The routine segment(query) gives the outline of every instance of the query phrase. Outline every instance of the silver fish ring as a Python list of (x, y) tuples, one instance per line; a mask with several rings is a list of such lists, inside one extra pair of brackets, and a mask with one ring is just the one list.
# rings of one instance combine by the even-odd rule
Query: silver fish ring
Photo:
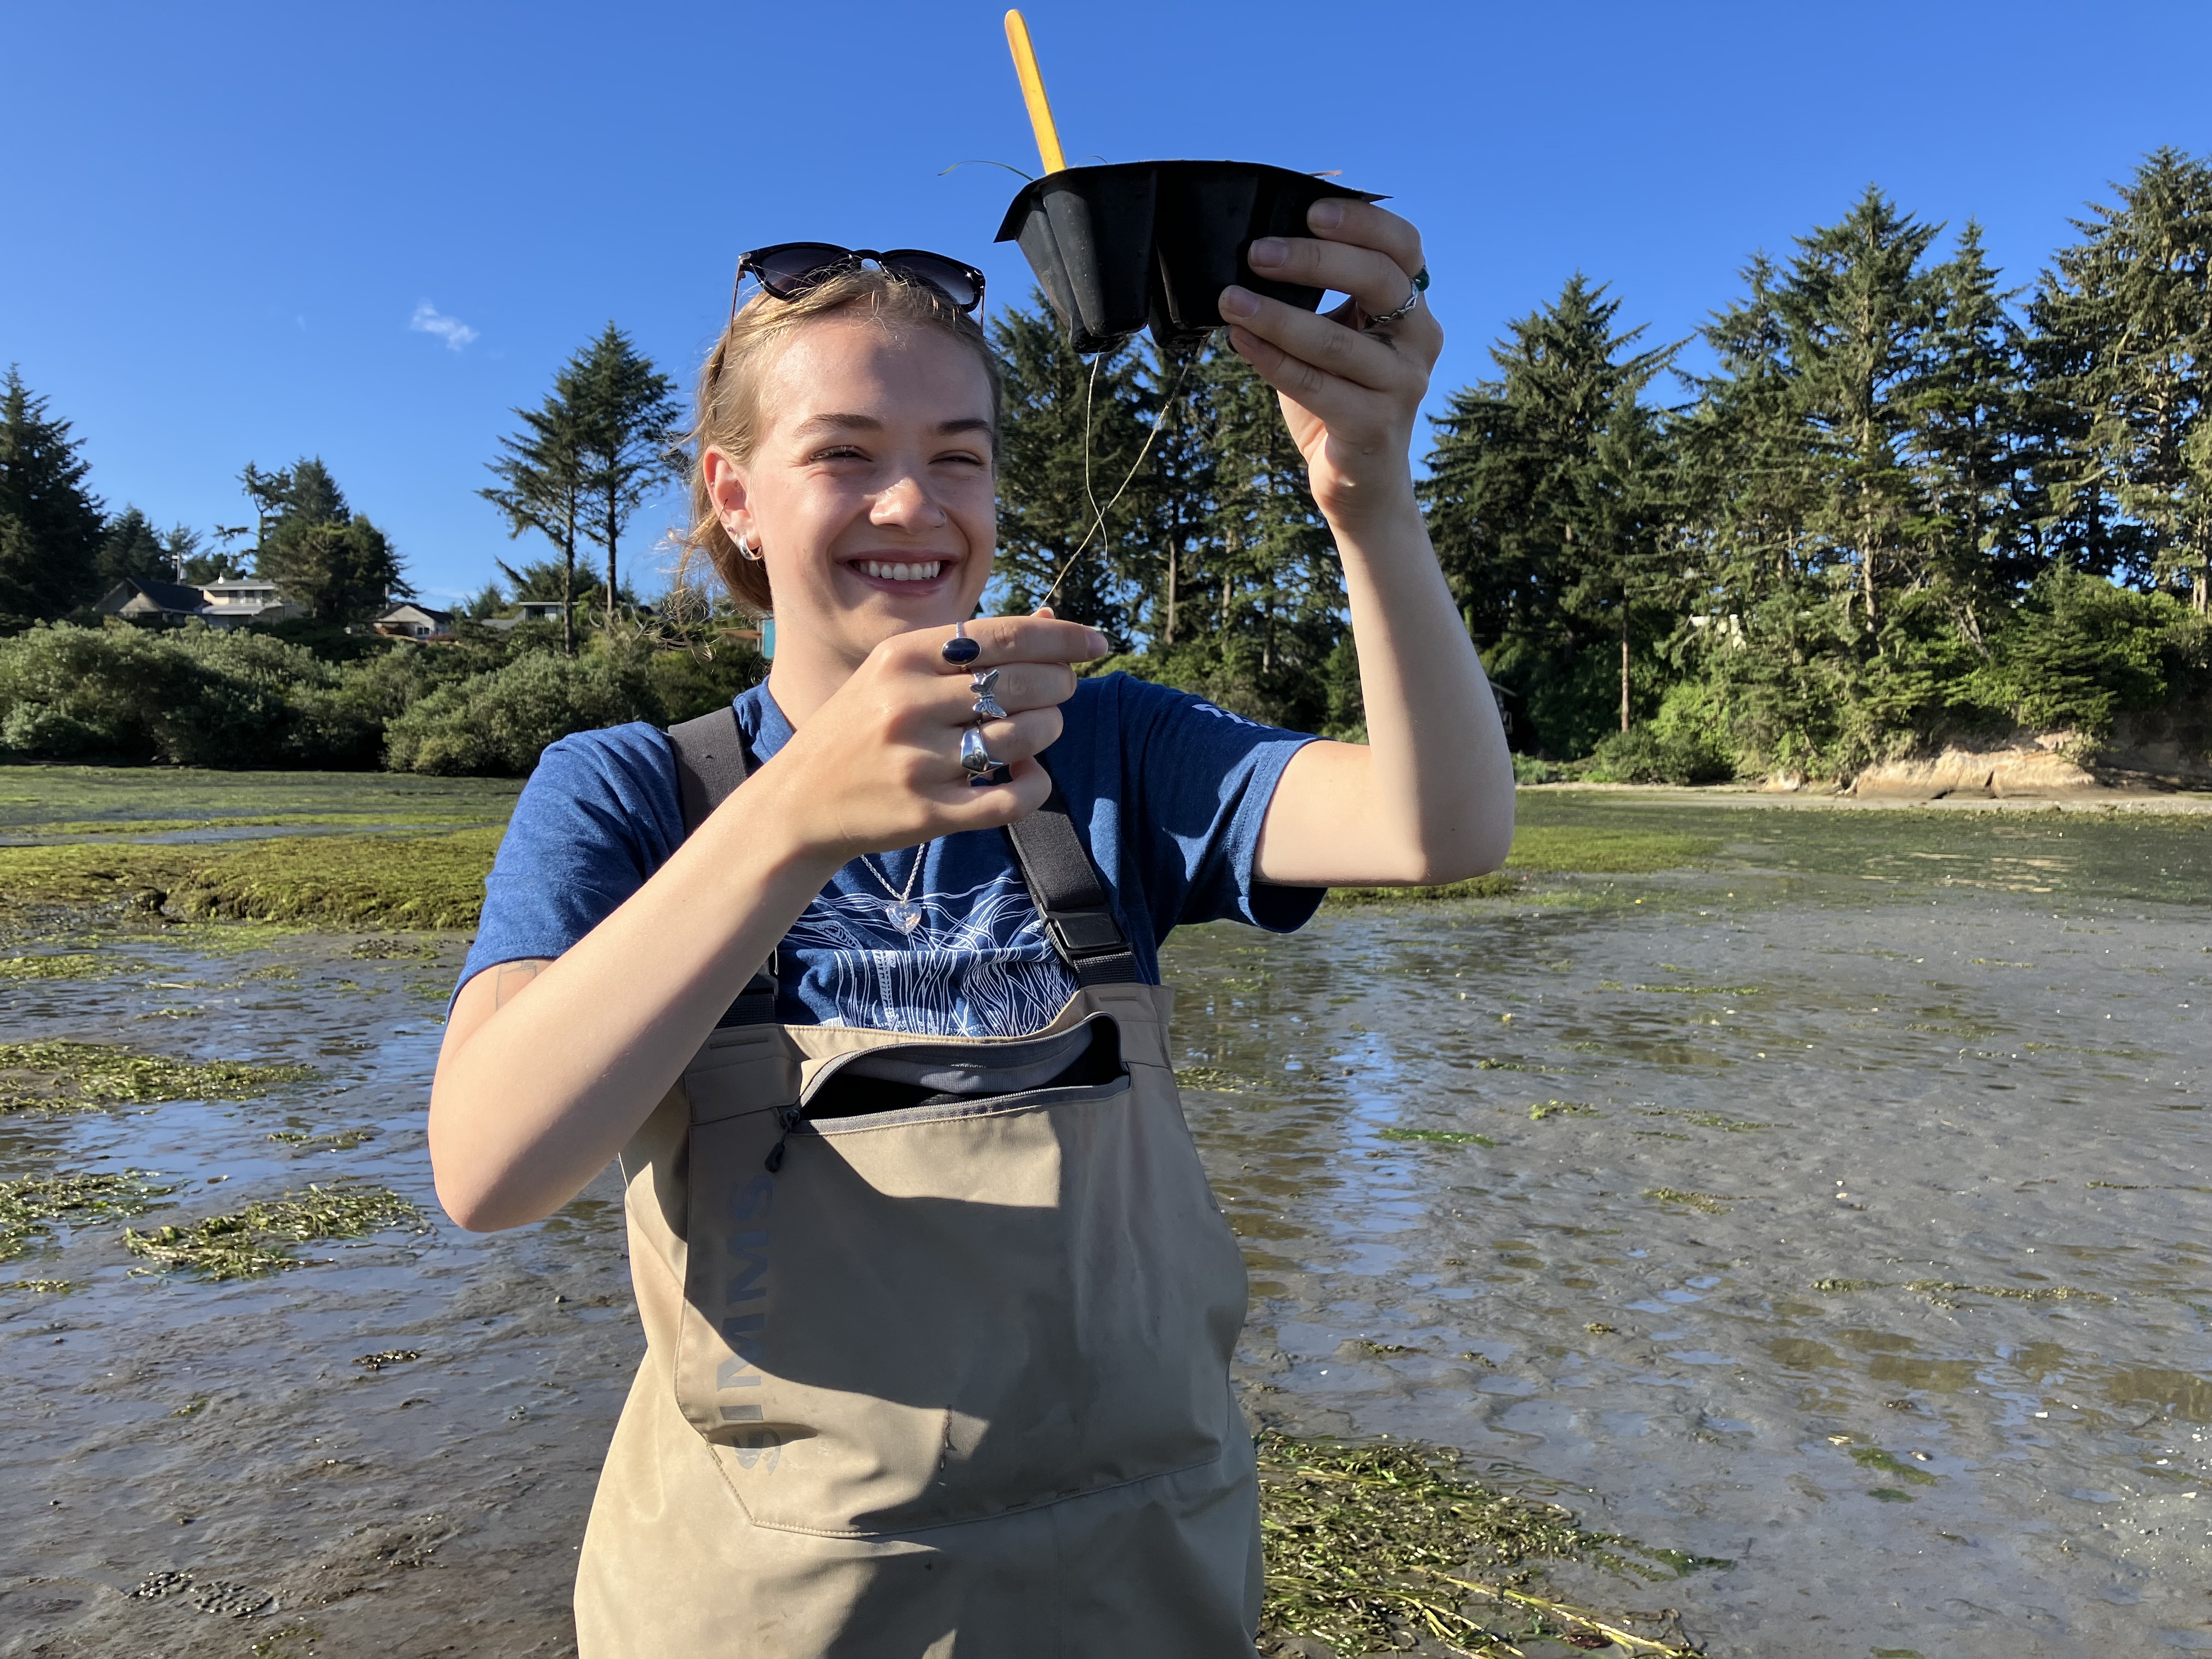
[(1010, 767), (988, 753), (979, 727), (971, 726), (963, 729), (960, 747), (960, 764), (968, 775), (971, 787), (988, 787), (1010, 781), (1012, 775)]

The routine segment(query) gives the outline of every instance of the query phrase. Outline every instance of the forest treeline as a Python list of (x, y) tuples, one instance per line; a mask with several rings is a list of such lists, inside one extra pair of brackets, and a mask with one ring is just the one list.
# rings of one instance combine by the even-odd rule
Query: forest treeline
[[(1421, 499), (1452, 593), (1496, 683), (1526, 770), (1693, 781), (1736, 775), (1833, 776), (1948, 741), (2062, 733), (2083, 750), (2148, 733), (2203, 751), (2212, 682), (2212, 165), (2160, 149), (2087, 215), (2031, 283), (2008, 287), (1971, 221), (1948, 234), (1872, 190), (1783, 255), (1759, 254), (1693, 342), (1650, 342), (1608, 288), (1578, 273), (1494, 344), (1495, 374), (1450, 394), (1428, 447)], [(216, 568), (190, 531), (156, 532), (135, 509), (106, 518), (70, 434), (10, 372), (0, 406), (0, 752), (22, 757), (112, 752), (264, 763), (386, 763), (440, 769), (524, 769), (548, 736), (621, 717), (670, 718), (761, 672), (727, 609), (635, 606), (615, 557), (626, 524), (677, 467), (673, 386), (611, 326), (568, 363), (492, 461), (485, 496), (540, 553), (467, 607), (489, 616), (513, 597), (574, 599), (567, 631), (539, 623), (428, 649), (339, 635), (347, 610), (404, 588), (398, 556), (314, 460), (244, 479), (258, 515), (252, 561), (321, 620), (260, 643), (55, 626), (118, 574)], [(1083, 360), (1035, 299), (990, 323), (1007, 378), (995, 608), (1040, 604), (1102, 625), (1126, 647), (1109, 665), (1185, 686), (1253, 717), (1349, 737), (1363, 725), (1338, 559), (1271, 392), (1231, 353), (1172, 358), (1146, 346)], [(288, 686), (261, 751), (177, 737), (179, 699), (237, 707), (234, 683)]]
[[(1871, 188), (1834, 223), (1809, 229), (1785, 258), (1756, 254), (1699, 336), (1711, 367), (1685, 371), (1686, 341), (1656, 343), (1621, 320), (1623, 300), (1578, 273), (1494, 345), (1495, 375), (1453, 393), (1435, 428), (1422, 494), (1434, 544), (1525, 753), (1564, 761), (1595, 755), (1599, 775), (1697, 779), (1783, 773), (1831, 777), (1944, 740), (2063, 732), (2091, 748), (2136, 717), (2203, 746), (2212, 522), (2212, 167), (2161, 149), (2083, 220), (2031, 285), (2008, 288), (1971, 221), (1949, 237)], [(1334, 550), (1268, 398), (1233, 357), (1179, 363), (1142, 350), (1086, 366), (1035, 309), (996, 325), (1011, 383), (1000, 565), (1017, 603), (1047, 589), (1087, 532), (1093, 544), (1061, 579), (1059, 605), (1140, 644), (1137, 670), (1198, 687), (1241, 712), (1317, 730), (1356, 727), (1358, 693)], [(1158, 422), (1158, 433), (1118, 503), (1099, 514)]]

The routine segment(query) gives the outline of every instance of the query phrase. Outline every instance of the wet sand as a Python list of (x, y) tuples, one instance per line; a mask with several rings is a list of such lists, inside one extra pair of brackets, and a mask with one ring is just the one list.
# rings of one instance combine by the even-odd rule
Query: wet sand
[[(2073, 1656), (2127, 1645), (2212, 1652), (2212, 1215), (2204, 1068), (2206, 832), (2193, 825), (1819, 813), (1710, 812), (1662, 799), (1605, 808), (1726, 839), (1713, 869), (1646, 878), (1547, 881), (1516, 899), (1332, 913), (1291, 939), (1220, 927), (1181, 934), (1167, 952), (1194, 1126), (1251, 1264), (1255, 1302), (1238, 1370), (1254, 1419), (1307, 1432), (1397, 1436), (1464, 1449), (1474, 1470), (1659, 1547), (1732, 1563), (1645, 1585), (1564, 1571), (1559, 1583), (1615, 1607), (1673, 1607), (1714, 1655)], [(611, 1189), (602, 1184), (544, 1225), (480, 1240), (435, 1215), (420, 1118), (457, 939), (434, 959), (354, 957), (352, 938), (210, 932), (89, 942), (145, 966), (111, 979), (9, 983), (5, 1036), (131, 1042), (173, 1054), (316, 1065), (325, 1077), (256, 1101), (0, 1118), (0, 1170), (160, 1169), (178, 1189), (139, 1225), (192, 1218), (336, 1177), (388, 1184), (426, 1208), (423, 1229), (304, 1248), (325, 1265), (228, 1285), (130, 1276), (117, 1225), (91, 1226), (0, 1267), (0, 1277), (79, 1281), (66, 1295), (0, 1290), (0, 1397), (11, 1434), (0, 1476), (0, 1655), (545, 1655), (571, 1651), (567, 1587), (596, 1468), (638, 1350)], [(244, 1620), (192, 1605), (211, 1583), (272, 1598)], [(147, 1573), (191, 1572), (194, 1589), (133, 1600)], [(368, 1129), (351, 1148), (268, 1137)], [(88, 949), (60, 934), (9, 949)]]

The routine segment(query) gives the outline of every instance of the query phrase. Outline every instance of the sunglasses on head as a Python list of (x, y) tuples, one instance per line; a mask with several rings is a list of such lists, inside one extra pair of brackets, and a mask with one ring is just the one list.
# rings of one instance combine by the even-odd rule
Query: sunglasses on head
[(737, 311), (737, 291), (748, 274), (756, 279), (763, 291), (781, 301), (799, 300), (813, 287), (844, 271), (860, 269), (871, 261), (895, 277), (920, 283), (936, 291), (963, 313), (973, 313), (982, 304), (985, 277), (977, 269), (945, 256), (913, 248), (888, 251), (851, 249), (821, 242), (792, 242), (755, 250), (741, 255), (732, 293), (732, 317)]

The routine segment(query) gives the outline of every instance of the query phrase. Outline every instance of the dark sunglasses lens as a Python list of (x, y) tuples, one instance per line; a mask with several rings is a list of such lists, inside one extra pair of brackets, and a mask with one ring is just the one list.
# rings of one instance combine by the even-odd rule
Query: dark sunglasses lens
[(900, 254), (884, 260), (885, 268), (899, 275), (922, 282), (943, 293), (956, 307), (963, 310), (972, 308), (981, 298), (979, 283), (967, 268), (953, 261), (928, 254)]
[(764, 288), (780, 298), (793, 298), (850, 261), (848, 250), (828, 244), (796, 244), (769, 250), (752, 261), (752, 267)]

